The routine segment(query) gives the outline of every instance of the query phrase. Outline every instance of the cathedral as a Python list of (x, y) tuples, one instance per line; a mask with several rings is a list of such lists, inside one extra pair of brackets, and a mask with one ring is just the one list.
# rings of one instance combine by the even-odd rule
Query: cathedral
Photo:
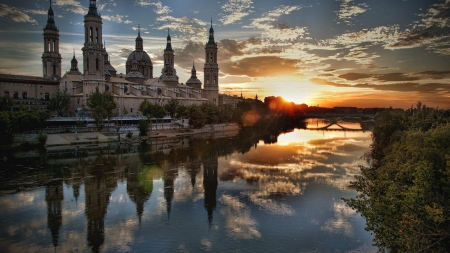
[(102, 36), (102, 18), (97, 9), (96, 0), (90, 0), (88, 13), (84, 17), (84, 27), (85, 41), (82, 49), (83, 55), (83, 68), (79, 69), (77, 60), (74, 55), (71, 61), (71, 68), (61, 78), (61, 56), (59, 52), (59, 32), (55, 24), (53, 11), (50, 5), (47, 24), (44, 30), (45, 51), (42, 57), (43, 63), (44, 78), (60, 78), (60, 90), (66, 89), (71, 96), (71, 112), (76, 111), (86, 106), (88, 97), (98, 88), (102, 92), (108, 91), (113, 94), (119, 113), (124, 109), (132, 115), (137, 115), (139, 106), (145, 99), (153, 103), (163, 105), (172, 99), (176, 99), (184, 105), (200, 104), (204, 102), (210, 102), (219, 106), (219, 86), (217, 56), (218, 48), (214, 38), (214, 30), (211, 23), (209, 31), (209, 38), (205, 46), (204, 84), (202, 89), (202, 82), (196, 77), (196, 67), (192, 65), (191, 76), (184, 84), (179, 82), (175, 66), (175, 55), (172, 47), (170, 34), (168, 30), (166, 46), (163, 53), (164, 64), (161, 75), (154, 77), (152, 59), (144, 50), (144, 42), (140, 34), (140, 27), (138, 30), (138, 34), (135, 40), (135, 49), (128, 57), (126, 61), (126, 74), (119, 74), (111, 64)]

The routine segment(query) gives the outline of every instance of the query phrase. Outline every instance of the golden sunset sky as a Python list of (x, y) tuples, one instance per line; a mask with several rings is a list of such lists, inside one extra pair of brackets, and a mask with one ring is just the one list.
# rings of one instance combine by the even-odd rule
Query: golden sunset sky
[[(103, 37), (113, 65), (119, 73), (124, 73), (126, 57), (133, 51), (139, 24), (144, 42), (144, 49), (150, 56), (153, 63), (155, 78), (161, 73), (166, 36), (169, 27), (175, 52), (175, 65), (181, 84), (189, 79), (193, 61), (197, 70), (197, 77), (203, 82), (204, 46), (208, 39), (207, 35), (212, 18), (216, 41), (219, 48), (220, 92), (254, 98), (257, 93), (259, 100), (271, 95), (282, 96), (289, 101), (327, 107), (340, 106), (375, 107), (398, 107), (407, 108), (419, 101), (431, 107), (450, 108), (450, 0), (394, 0), (390, 1), (368, 0), (336, 0), (328, 1), (306, 0), (283, 0), (277, 1), (255, 0), (194, 1), (144, 0), (98, 0), (97, 5), (103, 19)], [(47, 20), (48, 0), (3, 0), (0, 4), (0, 73), (42, 76), (43, 28)], [(70, 69), (70, 62), (74, 52), (81, 66), (83, 41), (83, 18), (89, 4), (89, 0), (53, 0), (52, 6), (55, 13), (55, 20), (60, 32), (60, 52), (63, 58), (63, 73)]]

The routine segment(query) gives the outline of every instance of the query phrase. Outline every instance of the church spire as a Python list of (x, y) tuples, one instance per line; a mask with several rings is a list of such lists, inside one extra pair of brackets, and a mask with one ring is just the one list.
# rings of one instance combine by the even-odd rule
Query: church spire
[(138, 24), (138, 35), (135, 41), (135, 50), (138, 51), (143, 51), (143, 40), (141, 36), (140, 35), (140, 24)]
[(48, 12), (48, 18), (46, 26), (44, 29), (45, 30), (51, 30), (58, 31), (57, 26), (56, 28), (54, 17), (54, 13), (52, 7), (52, 1), (50, 0), (50, 6)]
[(214, 38), (214, 30), (212, 26), (212, 18), (211, 20), (211, 26), (209, 32), (209, 39), (208, 44), (216, 44)]
[(194, 60), (193, 62), (193, 66), (191, 72), (191, 79), (196, 79), (197, 78), (196, 73), (195, 65), (194, 64)]
[(87, 15), (96, 16), (100, 16), (97, 10), (96, 1), (97, 0), (90, 0), (89, 10)]
[(164, 50), (173, 51), (171, 44), (170, 30), (168, 27), (167, 31), (168, 29), (168, 33), (167, 40), (166, 49)]

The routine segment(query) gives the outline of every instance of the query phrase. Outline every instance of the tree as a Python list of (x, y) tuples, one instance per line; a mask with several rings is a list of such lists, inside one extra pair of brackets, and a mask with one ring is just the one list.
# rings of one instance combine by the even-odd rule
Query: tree
[(103, 119), (107, 118), (109, 122), (113, 115), (114, 110), (115, 110), (117, 105), (114, 101), (114, 98), (112, 94), (108, 92), (101, 93), (97, 87), (95, 92), (90, 95), (87, 101), (87, 105), (92, 111), (92, 116), (95, 120), (99, 132), (104, 126)]
[(164, 105), (164, 109), (169, 113), (172, 118), (175, 118), (176, 116), (177, 109), (180, 105), (179, 101), (172, 98), (168, 103)]
[(0, 111), (10, 111), (14, 104), (14, 100), (8, 96), (4, 95), (4, 96), (0, 98)]
[(151, 127), (152, 122), (152, 118), (154, 118), (158, 119), (163, 118), (166, 114), (166, 112), (163, 107), (157, 104), (154, 104), (145, 99), (140, 105), (139, 107), (139, 111), (141, 111), (143, 115), (147, 117), (150, 124), (149, 126)]
[(202, 128), (205, 124), (206, 120), (206, 116), (202, 111), (199, 106), (195, 105), (192, 105), (188, 107), (188, 110), (189, 124), (191, 128)]
[(10, 116), (11, 115), (7, 112), (0, 111), (0, 144), (7, 144), (11, 143), (13, 135), (13, 127), (12, 122)]
[(62, 92), (58, 89), (56, 93), (53, 94), (49, 103), (47, 107), (48, 110), (52, 112), (55, 111), (57, 112), (58, 116), (63, 116), (66, 112), (66, 115), (70, 107), (70, 96), (65, 88)]
[(142, 136), (146, 136), (148, 133), (149, 129), (149, 125), (150, 125), (148, 120), (139, 120), (138, 127), (139, 131), (139, 135), (140, 137)]
[(218, 122), (219, 120), (219, 110), (217, 106), (216, 105), (209, 102), (205, 102), (200, 105), (200, 109), (203, 113), (205, 116), (205, 123), (208, 124), (214, 124)]
[(352, 207), (362, 214), (366, 219), (366, 229), (374, 232), (374, 244), (381, 248), (387, 247), (393, 252), (450, 252), (450, 126), (446, 122), (450, 119), (445, 117), (447, 111), (429, 108), (418, 103), (417, 107), (402, 113), (392, 110), (379, 114), (376, 118), (373, 133), (373, 143), (367, 157), (370, 161), (370, 167), (362, 168), (362, 175), (357, 177), (356, 186), (359, 194), (356, 198), (344, 200)]
[(233, 114), (233, 108), (230, 104), (226, 104), (220, 107), (219, 108), (219, 123), (227, 123), (231, 122)]

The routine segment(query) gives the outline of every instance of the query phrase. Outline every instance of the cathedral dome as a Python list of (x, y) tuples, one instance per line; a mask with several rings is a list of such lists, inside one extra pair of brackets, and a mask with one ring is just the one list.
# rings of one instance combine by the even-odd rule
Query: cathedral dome
[(135, 59), (139, 62), (144, 62), (149, 64), (152, 65), (152, 62), (149, 55), (144, 51), (139, 51), (135, 50), (129, 55), (127, 60), (127, 64), (131, 64), (131, 62)]

